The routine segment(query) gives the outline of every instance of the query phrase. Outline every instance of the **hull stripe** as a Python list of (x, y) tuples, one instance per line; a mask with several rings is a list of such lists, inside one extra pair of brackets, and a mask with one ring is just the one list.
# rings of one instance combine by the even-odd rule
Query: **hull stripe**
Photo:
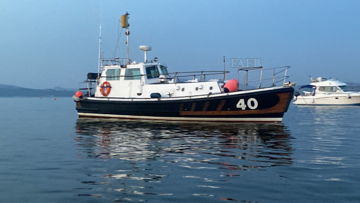
[(109, 118), (130, 119), (151, 120), (156, 120), (177, 121), (188, 121), (209, 122), (247, 122), (251, 121), (258, 122), (282, 122), (282, 117), (264, 118), (215, 118), (183, 117), (173, 117), (145, 116), (123, 115), (106, 114), (94, 113), (78, 113), (79, 117), (84, 117), (105, 118)]

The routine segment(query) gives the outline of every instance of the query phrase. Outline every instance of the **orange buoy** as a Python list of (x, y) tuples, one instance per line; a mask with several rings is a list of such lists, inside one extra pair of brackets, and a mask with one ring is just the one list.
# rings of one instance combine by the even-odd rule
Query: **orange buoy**
[(231, 80), (226, 81), (225, 85), (224, 86), (224, 92), (233, 92), (238, 91), (239, 85), (239, 84), (238, 80), (233, 79)]
[(75, 96), (79, 98), (83, 97), (83, 92), (81, 91), (77, 91), (75, 94)]
[(108, 96), (110, 94), (111, 88), (112, 88), (110, 83), (106, 81), (102, 83), (100, 87), (100, 91), (103, 96)]

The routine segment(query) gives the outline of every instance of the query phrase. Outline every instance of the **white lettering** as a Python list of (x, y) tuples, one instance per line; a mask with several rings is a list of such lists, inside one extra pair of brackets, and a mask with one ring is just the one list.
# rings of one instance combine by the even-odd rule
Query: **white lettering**
[(258, 101), (254, 98), (249, 98), (247, 102), (247, 104), (248, 108), (253, 110), (256, 109), (257, 109), (258, 105)]
[(238, 108), (242, 108), (240, 109), (244, 110), (246, 109), (246, 105), (244, 99), (240, 99), (237, 104), (236, 107)]
[(240, 99), (237, 104), (236, 107), (237, 108), (238, 108), (242, 110), (246, 110), (246, 108), (248, 108), (252, 110), (253, 110), (258, 108), (258, 101), (254, 98), (249, 98), (245, 103), (245, 99)]

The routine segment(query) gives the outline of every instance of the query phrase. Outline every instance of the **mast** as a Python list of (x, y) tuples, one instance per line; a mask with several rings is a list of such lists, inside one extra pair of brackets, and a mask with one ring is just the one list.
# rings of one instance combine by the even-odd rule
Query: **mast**
[(101, 21), (102, 23), (103, 10), (103, 6), (102, 1), (99, 1), (99, 30), (98, 47), (98, 69), (97, 78), (100, 78), (100, 74), (102, 73), (100, 73), (102, 66), (102, 26)]
[(102, 66), (102, 52), (101, 54), (102, 50), (102, 26), (100, 23), (99, 28), (99, 37), (98, 41), (99, 39), (98, 46), (98, 78), (100, 74), (100, 70)]
[(129, 35), (130, 35), (128, 19), (129, 19), (129, 13), (127, 13), (121, 16), (121, 27), (124, 28), (125, 28), (126, 41), (125, 41), (127, 56), (128, 63), (130, 63), (130, 56), (129, 39)]

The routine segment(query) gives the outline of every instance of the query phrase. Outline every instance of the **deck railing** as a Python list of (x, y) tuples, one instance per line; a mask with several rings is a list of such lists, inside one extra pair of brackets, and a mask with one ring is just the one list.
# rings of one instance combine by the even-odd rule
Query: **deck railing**
[[(191, 82), (191, 80), (201, 81), (205, 81), (213, 78), (210, 77), (216, 75), (221, 75), (222, 77), (226, 74), (230, 72), (228, 71), (190, 71), (188, 72), (179, 72), (169, 73), (166, 77), (166, 79), (171, 80), (175, 83), (182, 82)], [(87, 78), (89, 79), (85, 82), (95, 82), (99, 78), (105, 78), (108, 80), (118, 80), (121, 78), (130, 78), (143, 79), (148, 75), (144, 74), (140, 74), (136, 75), (130, 75), (126, 76), (122, 75), (114, 76), (101, 76), (100, 74), (98, 78), (93, 77), (92, 79)], [(96, 73), (91, 73), (94, 74)]]
[(115, 57), (117, 58), (101, 59), (101, 66), (105, 66), (116, 65), (122, 66), (128, 64), (130, 63), (128, 62), (132, 62), (127, 58), (123, 58)]
[[(220, 75), (225, 78), (225, 75), (230, 72), (228, 71), (190, 71), (186, 72), (177, 72), (169, 73), (170, 78), (174, 80), (174, 83), (190, 81), (205, 81), (211, 79), (211, 77), (216, 75), (219, 76)], [(216, 78), (218, 79), (220, 77)]]
[(291, 66), (283, 66), (279, 67), (265, 68), (261, 66), (257, 67), (249, 67), (237, 68), (237, 74), (240, 82), (240, 78), (243, 73), (244, 80), (243, 78), (243, 85), (240, 89), (262, 88), (267, 87), (282, 86), (287, 81), (289, 77), (288, 74), (288, 70)]
[[(286, 66), (267, 68), (263, 67), (261, 58), (230, 58), (231, 63), (230, 67), (236, 70), (238, 78), (240, 82), (241, 89), (259, 88), (268, 87), (279, 86), (284, 84), (287, 80), (289, 78), (288, 74), (288, 70), (291, 66)], [(244, 79), (240, 79), (241, 76)]]
[[(232, 71), (234, 69), (240, 84), (240, 89), (252, 89), (269, 87), (282, 86), (289, 79), (288, 72), (289, 66), (285, 66), (268, 68), (264, 68), (257, 59), (252, 58), (247, 60), (237, 59), (232, 59)], [(169, 73), (166, 77), (164, 81), (168, 81), (172, 83), (193, 82), (207, 81), (210, 79), (216, 79), (221, 83), (226, 82), (226, 80), (229, 76), (233, 77), (234, 75), (227, 71), (224, 63), (224, 71), (197, 71), (177, 72)], [(90, 96), (94, 94), (95, 86), (100, 78), (106, 77), (107, 80), (118, 80), (124, 77), (131, 77), (142, 80), (146, 79), (146, 74), (126, 76), (116, 76), (112, 77), (108, 76), (101, 76), (100, 73), (88, 73), (92, 75), (88, 76), (86, 82), (88, 87), (80, 89), (87, 90), (88, 95)], [(127, 58), (115, 58), (111, 59), (101, 59), (102, 66), (107, 66), (111, 65), (124, 66), (130, 62)]]

